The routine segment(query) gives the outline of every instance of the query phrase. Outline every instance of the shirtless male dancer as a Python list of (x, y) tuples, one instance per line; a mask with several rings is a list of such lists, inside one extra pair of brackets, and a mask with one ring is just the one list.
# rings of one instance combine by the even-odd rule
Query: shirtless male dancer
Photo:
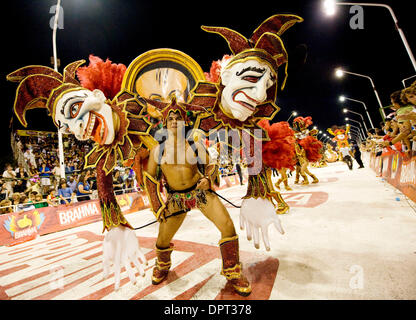
[[(156, 246), (157, 257), (151, 281), (155, 285), (159, 284), (167, 278), (171, 263), (171, 255), (173, 248), (171, 241), (185, 219), (187, 212), (194, 208), (198, 208), (217, 228), (222, 235), (219, 244), (223, 262), (221, 274), (225, 276), (239, 295), (248, 296), (251, 292), (250, 283), (242, 273), (242, 268), (239, 258), (239, 251), (238, 238), (233, 223), (228, 212), (216, 195), (210, 192), (211, 186), (218, 181), (218, 165), (211, 160), (206, 149), (202, 149), (202, 144), (197, 146), (198, 152), (193, 149), (185, 137), (184, 122), (183, 116), (178, 110), (172, 109), (164, 120), (167, 131), (166, 141), (151, 149), (146, 172), (144, 174), (145, 185), (152, 207), (153, 212), (160, 223)], [(160, 182), (164, 180), (167, 193), (167, 199), (165, 203), (160, 194)], [(196, 159), (205, 167), (200, 171)]]

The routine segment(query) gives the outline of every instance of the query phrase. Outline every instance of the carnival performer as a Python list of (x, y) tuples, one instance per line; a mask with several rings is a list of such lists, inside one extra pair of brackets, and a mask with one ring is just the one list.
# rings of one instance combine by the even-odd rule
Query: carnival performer
[(340, 152), (342, 156), (342, 161), (346, 163), (348, 166), (349, 170), (353, 170), (353, 163), (352, 156), (352, 152), (350, 148), (351, 147), (344, 147), (340, 149)]
[(350, 146), (348, 138), (348, 135), (350, 130), (350, 126), (348, 125), (345, 127), (339, 127), (335, 125), (330, 128), (326, 129), (333, 137), (334, 135), (333, 141), (336, 142), (338, 151), (338, 155), (339, 160), (343, 160), (342, 150), (345, 148), (345, 152), (348, 153), (349, 151)]
[(309, 181), (307, 175), (308, 175), (313, 179), (312, 183), (315, 184), (319, 182), (319, 179), (313, 174), (309, 171), (308, 167), (311, 162), (313, 163), (318, 161), (321, 159), (322, 155), (320, 151), (323, 146), (321, 142), (315, 137), (318, 132), (316, 129), (309, 130), (308, 128), (313, 124), (312, 117), (298, 117), (293, 120), (293, 124), (292, 126), (295, 133), (296, 142), (295, 147), (297, 159), (295, 184), (298, 184), (300, 176), (303, 178), (302, 185), (308, 185)]
[(333, 146), (331, 144), (327, 143), (326, 146), (326, 152), (325, 150), (326, 158), (327, 162), (332, 163), (337, 161), (338, 159), (338, 154), (333, 150)]
[[(261, 161), (261, 143), (269, 141), (268, 133), (256, 124), (263, 119), (271, 120), (280, 109), (275, 104), (277, 89), (278, 68), (285, 63), (287, 68), (288, 54), (280, 37), (287, 30), (296, 23), (304, 21), (299, 16), (287, 14), (273, 16), (265, 20), (253, 33), (249, 39), (237, 32), (228, 28), (202, 26), (202, 30), (220, 35), (226, 40), (231, 51), (231, 57), (225, 61), (219, 61), (216, 67), (210, 68), (215, 74), (208, 77), (209, 81), (199, 81), (192, 92), (192, 98), (190, 103), (206, 107), (210, 113), (199, 115), (195, 122), (194, 128), (209, 136), (212, 130), (223, 130), (228, 138), (234, 142), (238, 140), (238, 146), (234, 143), (228, 143), (237, 149), (242, 147), (249, 176), (247, 192), (243, 199), (240, 212), (240, 229), (247, 229), (247, 237), (250, 241), (254, 236), (254, 245), (259, 248), (259, 230), (263, 235), (263, 239), (266, 249), (270, 248), (267, 229), (269, 224), (273, 223), (279, 231), (276, 212), (280, 214), (288, 211), (289, 207), (284, 201), (279, 192), (274, 189), (271, 180), (271, 168)], [(287, 73), (282, 83), (284, 89)], [(258, 208), (264, 208), (259, 213)]]
[[(151, 150), (147, 168), (144, 177), (145, 186), (154, 213), (160, 222), (158, 235), (156, 243), (156, 263), (153, 270), (152, 283), (157, 285), (166, 279), (171, 265), (171, 253), (173, 249), (172, 239), (184, 220), (188, 211), (197, 208), (217, 227), (221, 234), (219, 244), (223, 262), (221, 274), (225, 276), (237, 293), (243, 296), (248, 296), (251, 292), (250, 284), (242, 272), (242, 266), (239, 260), (239, 242), (233, 223), (228, 212), (216, 195), (211, 192), (214, 185), (219, 185), (218, 165), (215, 159), (211, 159), (207, 150), (202, 143), (187, 140), (184, 127), (189, 121), (186, 115), (187, 111), (185, 106), (177, 103), (174, 97), (171, 103), (165, 105), (161, 103), (148, 101), (161, 109), (165, 131), (163, 142)], [(166, 181), (167, 199), (165, 203), (161, 198), (161, 181)], [(198, 164), (204, 167), (199, 169)]]
[(294, 171), (296, 163), (295, 138), (295, 133), (290, 127), (289, 123), (284, 121), (276, 123), (270, 125), (269, 120), (261, 120), (258, 124), (266, 130), (270, 138), (270, 141), (264, 143), (262, 151), (263, 161), (266, 165), (277, 170), (280, 175), (280, 179), (275, 184), (276, 189), (280, 189), (280, 185), (283, 181), (286, 191), (292, 191), (288, 183), (287, 170)]

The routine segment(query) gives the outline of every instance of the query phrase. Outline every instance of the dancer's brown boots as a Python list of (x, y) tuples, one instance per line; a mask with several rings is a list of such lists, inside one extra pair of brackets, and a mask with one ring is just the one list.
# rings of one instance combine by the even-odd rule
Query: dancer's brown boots
[(156, 261), (152, 276), (152, 284), (157, 285), (164, 281), (167, 277), (169, 270), (171, 266), (171, 255), (173, 248), (173, 244), (170, 244), (170, 247), (165, 249), (161, 249), (157, 247), (156, 248)]
[(223, 263), (221, 274), (225, 276), (228, 281), (233, 287), (236, 292), (237, 293), (242, 296), (249, 296), (252, 290), (249, 282), (246, 278), (242, 273), (242, 266), (239, 260), (239, 252), (238, 235), (230, 238), (224, 238), (219, 242)]

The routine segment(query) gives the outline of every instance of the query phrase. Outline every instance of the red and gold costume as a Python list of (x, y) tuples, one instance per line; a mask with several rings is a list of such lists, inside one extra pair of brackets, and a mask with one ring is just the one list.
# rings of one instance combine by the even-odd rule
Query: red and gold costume
[[(76, 77), (77, 69), (86, 61), (80, 60), (68, 65), (61, 74), (48, 67), (40, 66), (30, 66), (19, 69), (7, 76), (8, 81), (19, 82), (14, 108), (15, 114), (23, 125), (27, 126), (25, 115), (27, 110), (35, 108), (46, 108), (58, 127), (63, 125), (55, 122), (55, 114), (63, 110), (56, 110), (57, 102), (66, 93), (79, 91), (86, 88), (94, 90), (99, 88), (107, 97), (106, 103), (118, 119), (118, 127), (113, 142), (107, 145), (101, 145), (97, 143), (90, 153), (85, 156), (85, 168), (95, 168), (97, 173), (97, 183), (104, 230), (108, 230), (121, 225), (132, 228), (124, 217), (114, 195), (113, 186), (112, 172), (118, 161), (127, 161), (139, 163), (146, 157), (148, 152), (146, 145), (151, 146), (152, 141), (148, 140), (148, 135), (151, 125), (144, 116), (146, 108), (146, 102), (137, 95), (127, 91), (121, 91), (121, 82), (126, 68), (121, 65), (112, 64), (109, 60), (105, 62), (96, 57), (90, 56), (90, 65), (79, 72), (80, 83)], [(136, 173), (140, 184), (142, 175), (142, 165), (137, 165)], [(92, 135), (98, 134), (100, 124), (94, 126)]]
[(345, 127), (341, 127), (333, 126), (332, 128), (328, 128), (327, 130), (333, 137), (334, 135), (333, 141), (336, 142), (338, 151), (338, 159), (342, 160), (343, 158), (340, 152), (341, 148), (350, 148), (349, 140), (348, 136), (350, 131), (350, 126), (348, 125)]
[[(191, 103), (202, 106), (208, 109), (209, 113), (200, 115), (197, 119), (194, 128), (208, 135), (210, 131), (222, 129), (226, 130), (229, 136), (238, 136), (245, 145), (243, 149), (245, 155), (254, 156), (254, 140), (264, 143), (270, 140), (267, 132), (258, 125), (259, 120), (272, 120), (280, 109), (275, 105), (277, 86), (277, 81), (267, 90), (267, 97), (266, 101), (256, 106), (255, 111), (244, 121), (238, 120), (225, 110), (221, 102), (224, 87), (219, 76), (220, 63), (215, 61), (208, 79), (217, 80), (217, 82), (199, 81), (192, 93)], [(298, 22), (304, 21), (300, 17), (292, 15), (275, 15), (266, 20), (257, 28), (249, 39), (230, 29), (221, 27), (202, 27), (203, 30), (221, 35), (227, 42), (232, 53), (231, 57), (226, 57), (227, 68), (238, 63), (253, 59), (267, 64), (276, 74), (280, 65), (287, 64), (288, 58), (286, 50), (280, 37), (285, 31)], [(271, 168), (263, 161), (257, 175), (249, 175), (247, 193), (243, 199), (262, 197), (276, 203), (278, 213), (284, 213), (288, 211), (289, 207), (282, 198), (279, 192), (275, 191), (271, 182)], [(242, 137), (243, 132), (252, 138), (247, 144)], [(262, 132), (261, 136), (253, 134), (256, 129)], [(286, 76), (281, 87), (283, 88), (286, 81)]]
[(270, 138), (270, 141), (264, 143), (262, 152), (263, 158), (263, 162), (268, 166), (277, 170), (280, 174), (280, 178), (275, 185), (276, 188), (280, 189), (280, 184), (283, 182), (287, 191), (293, 190), (289, 186), (286, 172), (287, 170), (294, 171), (296, 166), (295, 133), (291, 128), (288, 122), (280, 122), (270, 125), (269, 120), (263, 120), (258, 123), (267, 131)]
[(303, 180), (302, 184), (306, 185), (309, 184), (307, 176), (308, 175), (313, 179), (313, 183), (317, 183), (319, 182), (318, 178), (309, 171), (308, 168), (310, 162), (315, 162), (319, 161), (322, 157), (321, 150), (323, 146), (321, 142), (315, 137), (318, 132), (316, 129), (309, 130), (308, 128), (313, 124), (311, 117), (298, 117), (293, 120), (293, 128), (295, 132), (296, 144), (295, 144), (297, 159), (296, 172), (296, 176), (295, 183), (299, 183), (299, 176), (302, 176)]

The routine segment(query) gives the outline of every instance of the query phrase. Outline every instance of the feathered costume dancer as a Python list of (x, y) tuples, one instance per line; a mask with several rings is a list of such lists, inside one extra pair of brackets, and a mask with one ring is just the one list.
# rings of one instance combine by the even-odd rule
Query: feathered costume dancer
[(315, 184), (319, 182), (318, 178), (309, 171), (308, 167), (310, 162), (316, 162), (320, 160), (322, 156), (320, 151), (323, 146), (321, 142), (315, 137), (318, 132), (316, 129), (311, 130), (307, 129), (313, 124), (311, 117), (298, 117), (293, 120), (293, 128), (295, 132), (296, 142), (296, 153), (297, 157), (296, 174), (295, 184), (298, 184), (301, 175), (303, 179), (302, 185), (308, 185), (309, 183), (307, 175), (308, 175), (314, 180), (311, 182)]
[(287, 170), (294, 171), (296, 165), (295, 134), (288, 122), (280, 122), (270, 125), (269, 120), (261, 120), (258, 124), (266, 130), (270, 138), (270, 141), (264, 143), (262, 151), (263, 161), (266, 165), (277, 170), (281, 177), (275, 185), (276, 188), (280, 189), (280, 185), (283, 181), (286, 191), (292, 191), (288, 183)]
[(326, 157), (326, 161), (330, 163), (333, 163), (337, 161), (338, 159), (338, 154), (333, 150), (333, 146), (331, 144), (327, 143), (326, 146), (326, 152), (325, 150)]

